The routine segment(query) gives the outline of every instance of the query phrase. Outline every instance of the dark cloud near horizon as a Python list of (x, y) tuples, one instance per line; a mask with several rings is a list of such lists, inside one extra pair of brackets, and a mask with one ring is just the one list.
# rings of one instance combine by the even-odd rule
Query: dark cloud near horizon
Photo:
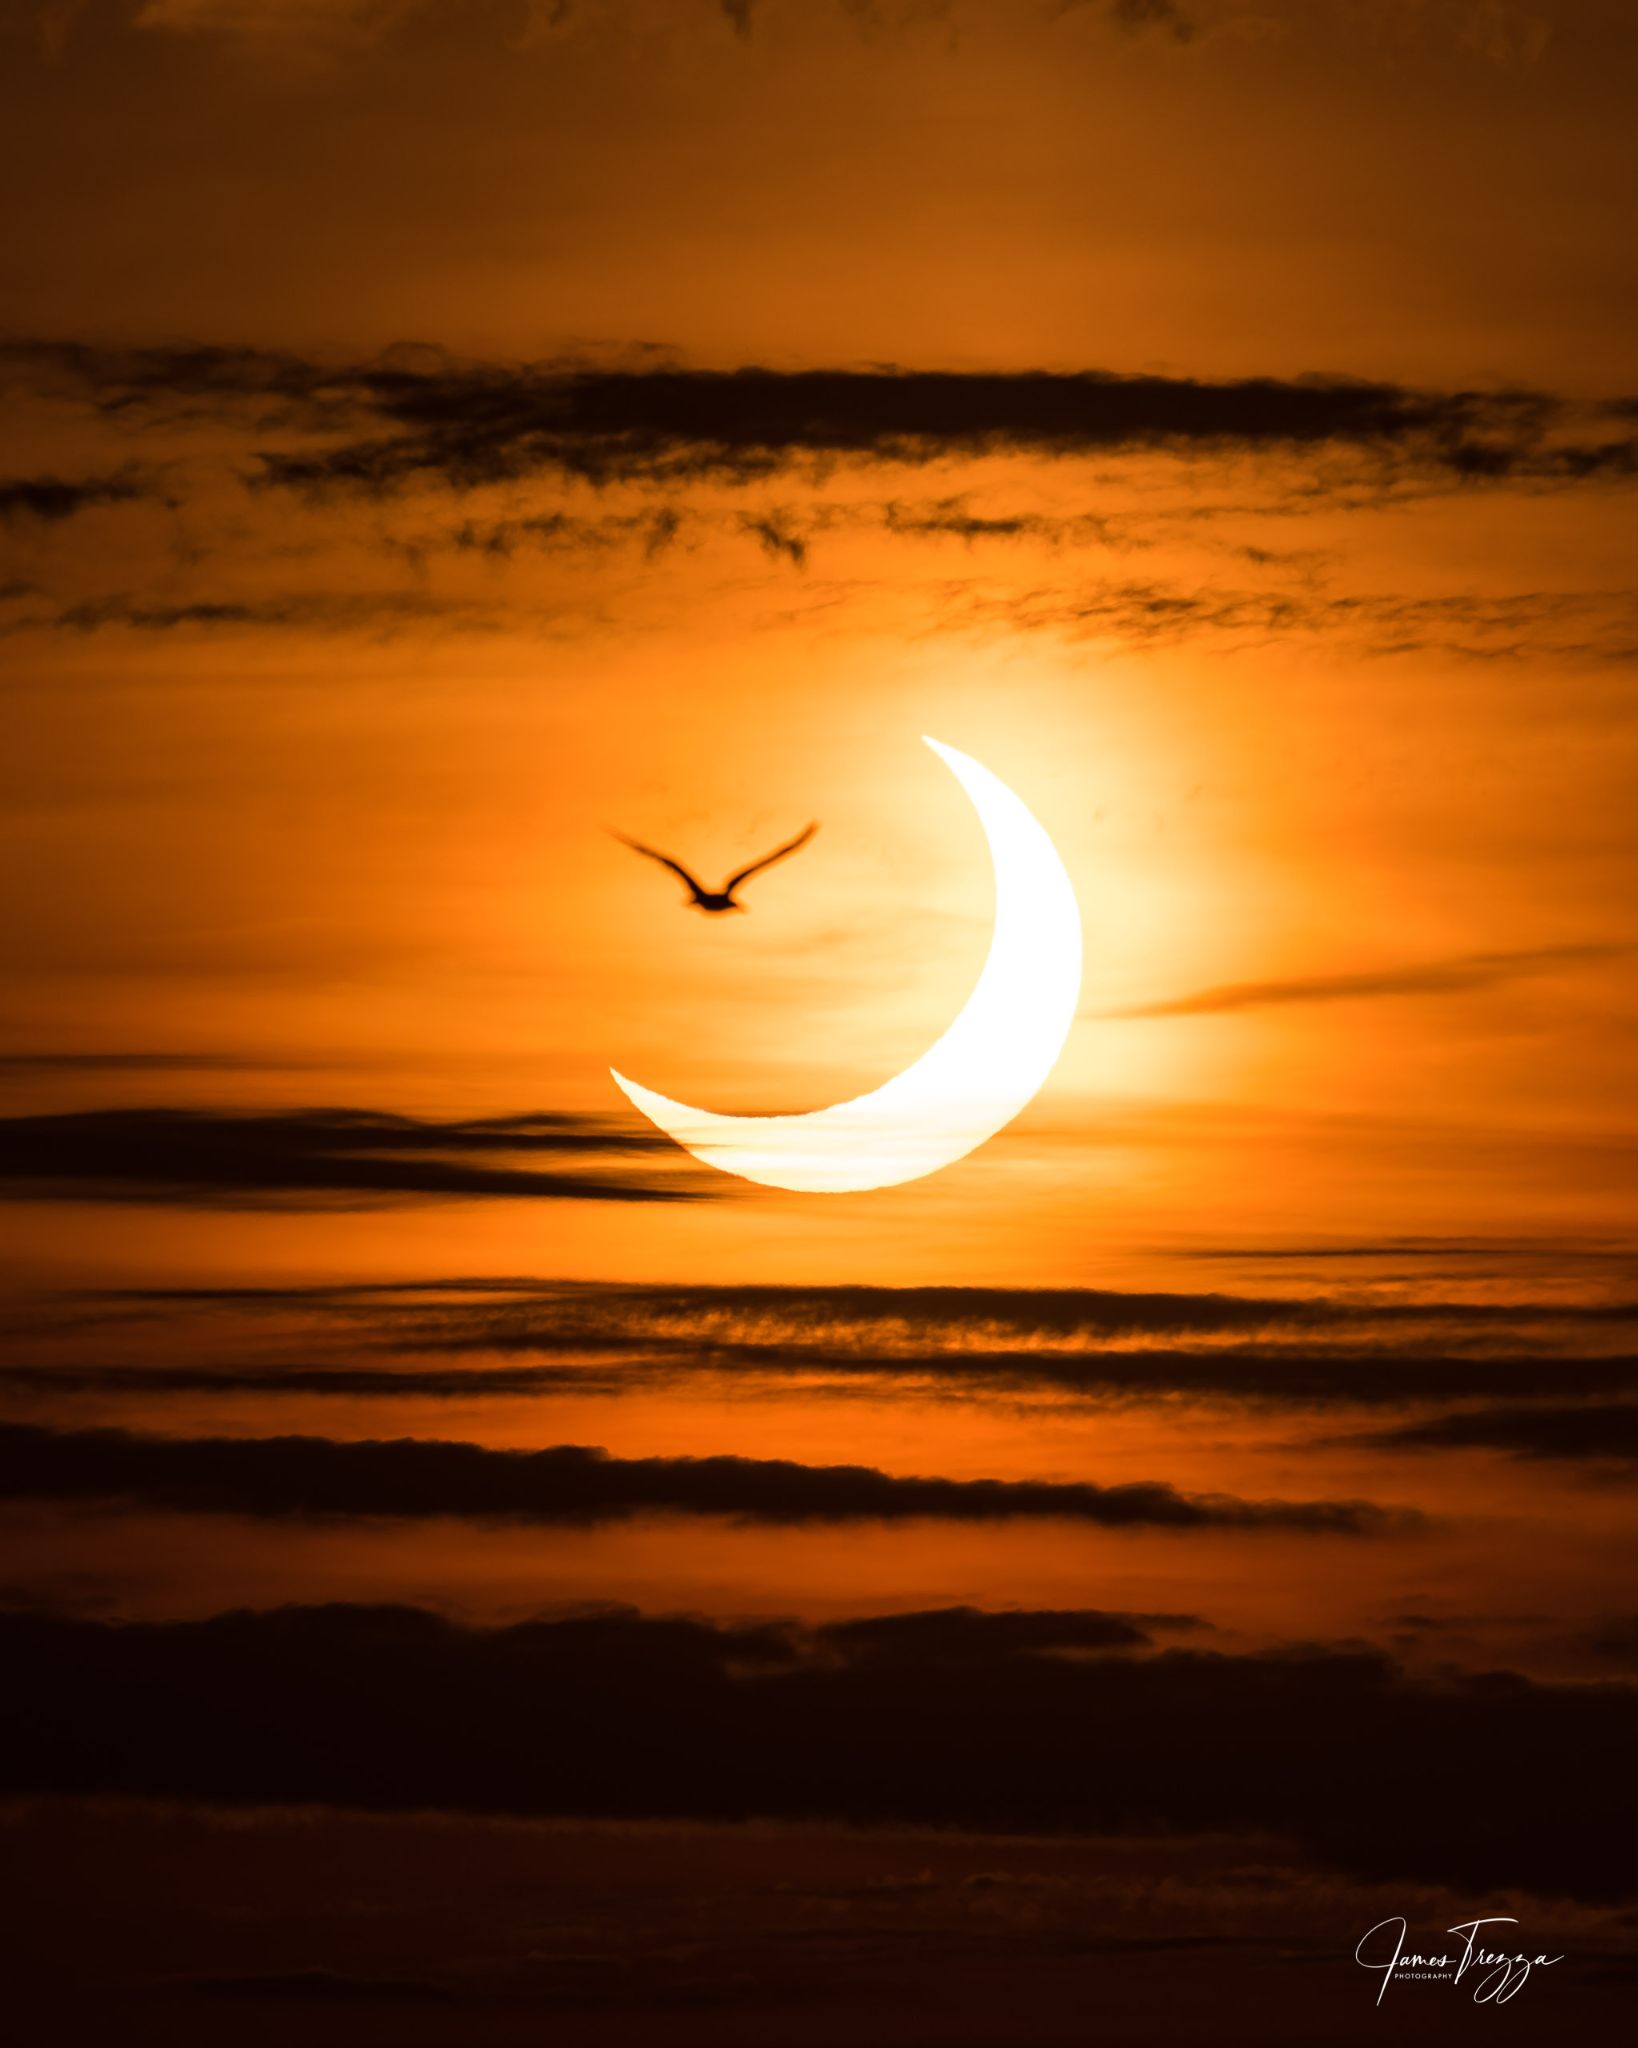
[(1192, 1633), (1211, 1627), (1201, 1616), (1186, 1614), (1113, 1613), (1101, 1610), (985, 1610), (963, 1606), (856, 1618), (820, 1625), (814, 1632), (817, 1642), (840, 1651), (850, 1662), (955, 1667), (1007, 1658), (1139, 1649), (1152, 1646), (1155, 1631)]
[(1356, 1537), (1410, 1532), (1422, 1524), (1415, 1512), (1361, 1501), (1251, 1501), (1223, 1495), (1191, 1496), (1153, 1480), (1106, 1486), (1088, 1482), (902, 1477), (863, 1466), (821, 1466), (736, 1456), (617, 1458), (596, 1447), (561, 1445), (526, 1452), (414, 1437), (385, 1442), (314, 1437), (190, 1438), (142, 1435), (111, 1429), (72, 1431), (0, 1424), (0, 1500), (117, 1501), (170, 1511), (276, 1518), (459, 1518), (583, 1527), (649, 1514), (681, 1514), (791, 1527), (933, 1519), (969, 1523), (1060, 1518), (1104, 1527), (1306, 1532)]
[(1638, 1611), (1606, 1617), (1584, 1632), (1581, 1638), (1581, 1645), (1602, 1661), (1638, 1671)]
[(314, 1967), (269, 1974), (233, 1976), (207, 1976), (197, 1979), (191, 1987), (206, 1996), (245, 2002), (252, 2005), (375, 2005), (382, 2002), (416, 2005), (452, 2003), (456, 1995), (447, 1987), (423, 1979), (389, 1976), (372, 1976)]
[(328, 436), (329, 446), (264, 449), (259, 481), (311, 493), (353, 489), (381, 495), (423, 479), (460, 489), (553, 472), (593, 482), (750, 481), (796, 467), (862, 460), (915, 464), (1000, 453), (1058, 457), (1146, 451), (1310, 453), (1342, 447), (1471, 482), (1523, 479), (1564, 482), (1638, 471), (1638, 444), (1630, 439), (1568, 444), (1554, 437), (1572, 416), (1566, 403), (1542, 391), (1425, 391), (1389, 383), (1325, 376), (1212, 380), (1091, 370), (969, 373), (896, 367), (798, 370), (603, 367), (575, 361), (511, 364), (462, 361), (430, 347), (398, 348), (367, 362), (327, 364), (283, 351), (200, 346), (113, 349), (72, 342), (14, 340), (0, 347), (15, 379), (69, 388), (111, 418), (238, 419), (261, 432)]
[(624, 1201), (675, 1201), (701, 1198), (707, 1188), (673, 1169), (667, 1176), (598, 1172), (568, 1162), (577, 1157), (675, 1153), (668, 1140), (597, 1117), (545, 1113), (443, 1122), (362, 1109), (324, 1108), (260, 1113), (155, 1107), (101, 1109), (0, 1117), (0, 1188), (26, 1197), (214, 1206), (267, 1203), (317, 1207), (352, 1200), (500, 1197)]
[[(1628, 1767), (1638, 1727), (1638, 1688), (1544, 1684), (1510, 1672), (1414, 1680), (1386, 1654), (1359, 1648), (1300, 1648), (1237, 1656), (1195, 1649), (1087, 1648), (1110, 1618), (972, 1616), (956, 1624), (914, 1615), (806, 1632), (787, 1623), (729, 1624), (605, 1609), (481, 1630), (408, 1607), (322, 1607), (222, 1614), (203, 1621), (115, 1624), (27, 1613), (0, 1617), (0, 1643), (11, 1678), (0, 1697), (0, 1784), (9, 1794), (92, 1793), (228, 1802), (625, 1818), (800, 1819), (1052, 1836), (1117, 1830), (1258, 1831), (1356, 1876), (1454, 1883), (1485, 1895), (1510, 1886), (1597, 1902), (1630, 1896), (1638, 1785)], [(1406, 1768), (1419, 1758), (1437, 1778), (1437, 1827)], [(941, 1637), (934, 1655), (915, 1654), (917, 1636)]]
[(1465, 954), (1393, 968), (1220, 984), (1181, 996), (1094, 1012), (1097, 1017), (1114, 1020), (1230, 1013), (1261, 1008), (1379, 998), (1470, 993), (1570, 968), (1599, 964), (1633, 955), (1633, 941), (1577, 944)]

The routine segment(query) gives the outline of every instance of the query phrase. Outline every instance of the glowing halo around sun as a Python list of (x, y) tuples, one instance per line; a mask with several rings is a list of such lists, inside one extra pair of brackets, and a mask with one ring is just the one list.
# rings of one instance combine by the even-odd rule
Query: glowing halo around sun
[(1078, 906), (1069, 876), (1045, 830), (1016, 795), (980, 763), (955, 749), (923, 736), (964, 787), (986, 835), (995, 872), (995, 916), (990, 950), (973, 992), (949, 1028), (919, 1059), (877, 1089), (847, 1101), (803, 1114), (756, 1116), (714, 1114), (653, 1092), (611, 1068), (612, 1077), (634, 1107), (701, 1162), (753, 1182), (797, 1192), (852, 1193), (900, 1184), (931, 1174), (970, 1153), (1013, 1120), (1043, 1086), (1061, 1052), (1076, 1014), (1081, 981), (1082, 941)]

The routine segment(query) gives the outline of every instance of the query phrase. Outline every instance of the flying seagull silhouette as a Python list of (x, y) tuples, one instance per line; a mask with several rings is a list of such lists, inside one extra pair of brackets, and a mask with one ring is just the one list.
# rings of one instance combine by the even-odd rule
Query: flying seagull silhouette
[(819, 828), (815, 820), (795, 837), (768, 855), (746, 866), (731, 876), (720, 891), (707, 891), (681, 863), (617, 831), (612, 834), (621, 843), (665, 867), (679, 877), (690, 892), (688, 906), (714, 915), (730, 911), (743, 912), (745, 907), (735, 900), (735, 891), (752, 876), (792, 854), (808, 843)]

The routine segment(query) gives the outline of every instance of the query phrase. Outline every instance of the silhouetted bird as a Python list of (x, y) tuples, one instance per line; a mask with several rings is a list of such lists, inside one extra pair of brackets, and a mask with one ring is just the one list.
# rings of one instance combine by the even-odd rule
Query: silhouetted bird
[(744, 906), (735, 900), (735, 891), (752, 876), (797, 851), (811, 840), (819, 827), (816, 820), (794, 838), (766, 856), (746, 866), (731, 876), (720, 891), (708, 891), (677, 861), (618, 832), (612, 835), (632, 849), (664, 866), (680, 878), (690, 892), (689, 907), (695, 907), (712, 914), (744, 910)]

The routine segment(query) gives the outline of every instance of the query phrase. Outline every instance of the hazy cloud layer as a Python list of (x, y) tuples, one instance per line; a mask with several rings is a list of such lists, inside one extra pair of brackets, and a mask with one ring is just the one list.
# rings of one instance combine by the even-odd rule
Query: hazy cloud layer
[[(452, 1397), (588, 1392), (633, 1393), (705, 1375), (768, 1387), (852, 1389), (1122, 1403), (1186, 1399), (1298, 1409), (1613, 1399), (1638, 1390), (1638, 1303), (1350, 1298), (951, 1287), (654, 1287), (444, 1278), (409, 1284), (124, 1291), (81, 1298), (81, 1311), (102, 1319), (165, 1304), (254, 1313), (296, 1333), (286, 1361), (181, 1362), (151, 1355), (140, 1367), (76, 1357), (0, 1370), (0, 1382), (36, 1399), (52, 1391), (190, 1391)], [(1618, 1276), (1627, 1255), (1610, 1253)]]
[(439, 1440), (339, 1441), (319, 1437), (173, 1438), (108, 1430), (60, 1431), (0, 1424), (0, 1498), (65, 1501), (120, 1500), (168, 1510), (277, 1517), (463, 1518), (588, 1526), (650, 1513), (700, 1515), (787, 1526), (924, 1519), (982, 1523), (1054, 1517), (1108, 1527), (1316, 1532), (1354, 1536), (1412, 1530), (1421, 1518), (1361, 1501), (1249, 1501), (1227, 1496), (1188, 1496), (1159, 1481), (1103, 1486), (1091, 1483), (895, 1476), (865, 1466), (819, 1466), (735, 1456), (621, 1459), (596, 1448), (568, 1445), (523, 1452)]
[(1638, 1671), (1638, 1611), (1607, 1617), (1585, 1633), (1582, 1643), (1596, 1656), (1613, 1665)]
[[(1485, 1897), (1512, 1885), (1599, 1901), (1632, 1894), (1638, 1689), (1540, 1684), (1512, 1673), (1416, 1682), (1376, 1651), (1310, 1648), (1243, 1656), (1089, 1648), (1106, 1616), (947, 1621), (912, 1616), (810, 1634), (782, 1624), (729, 1625), (608, 1610), (479, 1631), (412, 1609), (326, 1607), (226, 1614), (201, 1622), (114, 1625), (22, 1614), (0, 1620), (9, 1683), (0, 1697), (0, 1775), (9, 1793), (86, 1792), (529, 1814), (811, 1818), (1048, 1835), (1122, 1828), (1260, 1830), (1357, 1875), (1457, 1883)], [(1422, 1757), (1435, 1777), (1441, 1825), (1428, 1826), (1427, 1797), (1408, 1761)], [(916, 1654), (916, 1638), (938, 1638), (935, 1655)]]
[[(132, 11), (136, 28), (177, 34), (214, 35), (228, 41), (283, 50), (295, 47), (310, 57), (333, 60), (356, 54), (397, 31), (417, 15), (436, 12), (435, 0), (135, 0)], [(1182, 43), (1193, 38), (1194, 22), (1173, 0), (1052, 0), (1049, 16), (1091, 6), (1118, 32), (1132, 36), (1153, 28)], [(898, 0), (833, 0), (836, 16), (871, 35), (921, 19), (940, 19), (956, 12), (951, 0)], [(516, 11), (522, 18), (522, 47), (611, 13), (606, 0), (528, 0)], [(751, 40), (759, 13), (777, 0), (711, 0), (696, 8), (695, 19), (703, 28), (711, 8), (739, 41)], [(507, 34), (505, 10), (478, 13), (483, 33), (498, 40)], [(627, 8), (624, 13), (642, 21), (644, 10)]]
[[(1554, 38), (1554, 20), (1519, 0), (1310, 0), (1299, 10), (1274, 6), (1251, 9), (1223, 0), (1031, 0), (1047, 22), (1084, 20), (1125, 39), (1149, 36), (1183, 47), (1225, 38), (1239, 45), (1282, 42), (1293, 34), (1334, 34), (1351, 55), (1360, 49), (1398, 56), (1422, 52), (1450, 53), (1505, 70), (1524, 72), (1536, 65)], [(437, 0), (123, 0), (118, 8), (91, 9), (81, 0), (34, 0), (19, 28), (49, 64), (72, 62), (81, 44), (110, 29), (214, 41), (306, 70), (358, 63), (423, 17), (438, 17)], [(475, 35), (510, 56), (548, 48), (578, 31), (677, 24), (678, 0), (648, 0), (615, 8), (609, 0), (519, 0), (518, 6), (473, 8)], [(870, 41), (922, 27), (969, 25), (1001, 11), (1004, 0), (831, 0), (836, 18)], [(702, 37), (716, 32), (748, 45), (766, 20), (813, 7), (813, 0), (698, 0), (692, 17)]]
[(1127, 33), (1137, 34), (1153, 29), (1185, 43), (1196, 33), (1193, 18), (1173, 0), (1106, 0), (1104, 12), (1110, 21)]
[(0, 1118), (0, 1185), (33, 1198), (107, 1199), (167, 1204), (234, 1205), (257, 1201), (316, 1207), (350, 1199), (506, 1197), (644, 1201), (691, 1200), (705, 1188), (682, 1176), (593, 1171), (575, 1161), (638, 1153), (676, 1154), (665, 1139), (597, 1118), (545, 1113), (447, 1123), (350, 1108), (248, 1113), (159, 1107), (92, 1110)]
[[(1285, 585), (1252, 588), (1208, 578), (1192, 582), (1116, 579), (1042, 585), (999, 593), (976, 578), (939, 580), (922, 595), (918, 631), (980, 636), (1040, 633), (1151, 649), (1205, 640), (1236, 650), (1304, 638), (1341, 641), (1374, 659), (1434, 654), (1478, 662), (1548, 661), (1625, 663), (1638, 659), (1638, 598), (1615, 591), (1528, 591), (1495, 599), (1459, 592), (1429, 598), (1388, 591), (1328, 595)], [(340, 591), (286, 589), (262, 596), (200, 594), (165, 602), (123, 590), (66, 600), (25, 579), (0, 587), (0, 600), (13, 607), (0, 622), (0, 634), (125, 632), (356, 635), (383, 641), (442, 633), (583, 633), (599, 621), (580, 593), (559, 592), (547, 602), (499, 585), (455, 595), (419, 588)], [(520, 546), (602, 551), (634, 549), (646, 566), (659, 562), (687, 527), (694, 543), (727, 534), (795, 576), (812, 566), (818, 535), (851, 520), (799, 519), (787, 513), (737, 515), (725, 522), (689, 519), (670, 509), (649, 517), (587, 522), (553, 513), (485, 526), (469, 521), (448, 537), (454, 549), (507, 561)], [(1092, 522), (972, 518), (922, 528), (910, 521), (883, 522), (880, 530), (904, 536), (1101, 544)], [(392, 544), (407, 563), (421, 560), (421, 542)]]
[(288, 1063), (276, 1058), (210, 1051), (187, 1052), (130, 1049), (89, 1051), (40, 1049), (0, 1052), (0, 1074), (48, 1074), (228, 1071), (265, 1071), (285, 1068)]

